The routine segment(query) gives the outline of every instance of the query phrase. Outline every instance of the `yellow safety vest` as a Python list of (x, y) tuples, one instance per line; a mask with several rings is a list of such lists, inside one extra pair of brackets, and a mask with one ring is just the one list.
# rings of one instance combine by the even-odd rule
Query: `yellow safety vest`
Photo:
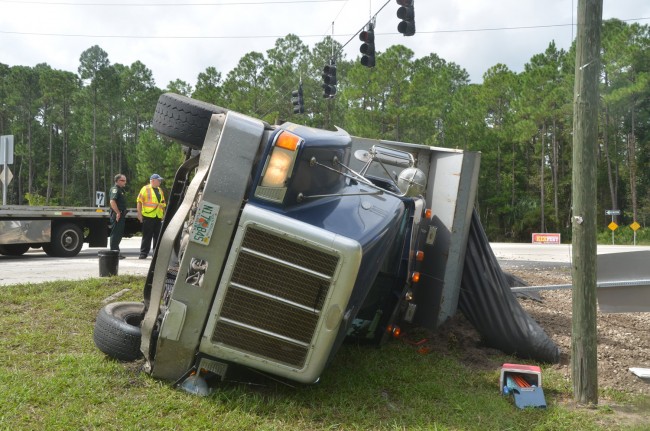
[(164, 213), (164, 209), (166, 206), (165, 200), (162, 188), (158, 188), (160, 195), (160, 202), (158, 199), (151, 184), (143, 186), (137, 198), (137, 202), (142, 204), (142, 213), (143, 217), (156, 218), (162, 218)]

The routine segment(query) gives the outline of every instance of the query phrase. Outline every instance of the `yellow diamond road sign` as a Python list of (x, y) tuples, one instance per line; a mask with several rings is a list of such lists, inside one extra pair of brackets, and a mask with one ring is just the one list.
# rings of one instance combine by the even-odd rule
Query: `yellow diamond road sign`
[(608, 226), (609, 229), (613, 231), (617, 229), (618, 227), (618, 225), (614, 222), (612, 221)]
[(641, 227), (639, 223), (635, 221), (629, 226), (635, 231), (636, 231)]

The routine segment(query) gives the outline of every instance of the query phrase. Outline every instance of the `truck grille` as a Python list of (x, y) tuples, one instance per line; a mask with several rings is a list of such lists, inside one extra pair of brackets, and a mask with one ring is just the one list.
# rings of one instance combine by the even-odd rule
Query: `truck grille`
[(281, 233), (273, 233), (249, 225), (246, 229), (211, 339), (212, 343), (219, 343), (250, 354), (296, 367), (303, 367), (326, 299), (332, 284), (332, 280), (339, 263), (339, 257), (330, 250), (319, 249), (314, 246), (296, 242)]

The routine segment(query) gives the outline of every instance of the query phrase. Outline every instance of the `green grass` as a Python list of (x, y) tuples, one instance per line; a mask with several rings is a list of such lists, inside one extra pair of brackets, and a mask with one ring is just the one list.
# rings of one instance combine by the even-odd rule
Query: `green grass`
[[(544, 387), (548, 408), (520, 410), (498, 392), (499, 370), (472, 369), (455, 358), (434, 353), (421, 355), (410, 345), (396, 341), (379, 348), (345, 345), (316, 385), (291, 387), (280, 385), (259, 386), (223, 384), (207, 398), (187, 394), (149, 376), (140, 370), (141, 362), (122, 363), (109, 359), (94, 346), (92, 339), (94, 320), (104, 298), (126, 288), (131, 290), (118, 300), (141, 300), (143, 277), (120, 276), (76, 282), (58, 282), (0, 287), (0, 430), (359, 430), (573, 430), (650, 429), (639, 417), (649, 410), (650, 399), (621, 393), (609, 394), (619, 408), (603, 402), (597, 409), (573, 408), (571, 387), (549, 367), (543, 367)], [(517, 359), (504, 356), (495, 358), (495, 363), (512, 362)], [(621, 415), (621, 404), (627, 412)]]

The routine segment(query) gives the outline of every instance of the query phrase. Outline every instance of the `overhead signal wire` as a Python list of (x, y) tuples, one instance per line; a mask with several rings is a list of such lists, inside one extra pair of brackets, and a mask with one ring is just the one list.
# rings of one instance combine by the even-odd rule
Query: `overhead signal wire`
[[(106, 35), (84, 34), (46, 33), (12, 31), (0, 30), (0, 34), (9, 34), (35, 36), (76, 37), (105, 38), (146, 39), (166, 39), (171, 40), (175, 39), (179, 40), (188, 39), (245, 39), (280, 38), (287, 35), (258, 35), (236, 36), (231, 35), (225, 36), (152, 36), (130, 35)], [(478, 28), (476, 29), (436, 30), (427, 31), (418, 29), (418, 34), (459, 33), (501, 31), (534, 29), (547, 28), (554, 28), (572, 26), (576, 24), (551, 24), (549, 25), (521, 26), (511, 27)], [(618, 19), (624, 22), (632, 22), (650, 20), (650, 17), (637, 17), (639, 18)], [(301, 38), (308, 38), (323, 37), (323, 34), (306, 34), (302, 35), (295, 35)], [(345, 46), (361, 32), (363, 27), (352, 35), (344, 46)], [(399, 34), (398, 32), (376, 32), (375, 35), (386, 35)], [(347, 34), (333, 35), (334, 36), (344, 36)]]
[(346, 43), (341, 46), (341, 50), (346, 47), (349, 43), (359, 35), (361, 31), (363, 31), (370, 23), (374, 23), (378, 14), (387, 6), (390, 1), (391, 0), (387, 0), (385, 4), (373, 15), (372, 15), (368, 21), (363, 24), (361, 28), (354, 33)]
[[(341, 14), (349, 2), (349, 0), (345, 0), (345, 2), (341, 8), (332, 21), (333, 22), (335, 22)], [(330, 25), (328, 25), (328, 28), (323, 35), (320, 36), (323, 37), (328, 30), (329, 32)]]

